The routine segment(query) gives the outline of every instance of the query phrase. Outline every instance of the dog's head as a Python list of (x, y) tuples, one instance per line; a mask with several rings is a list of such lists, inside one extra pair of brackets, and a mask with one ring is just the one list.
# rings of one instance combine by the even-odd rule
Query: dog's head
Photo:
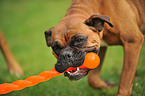
[[(110, 20), (108, 16), (100, 15), (94, 15), (84, 21), (83, 22), (81, 18), (71, 17), (72, 18), (66, 17), (66, 18), (61, 20), (61, 21), (57, 26), (45, 31), (46, 42), (48, 46), (52, 48), (54, 56), (57, 58), (57, 62), (55, 65), (55, 69), (59, 72), (61, 73), (65, 71), (70, 67), (78, 67), (82, 65), (84, 61), (86, 53), (91, 52), (99, 53), (98, 52), (100, 47), (101, 37), (102, 34), (101, 33), (103, 29), (104, 25), (104, 23), (108, 24), (110, 27), (114, 27), (113, 26), (110, 22)], [(64, 75), (69, 77), (70, 80), (78, 80), (85, 76), (88, 73), (89, 69), (80, 68), (82, 69), (77, 68), (76, 70), (68, 71), (64, 73)]]

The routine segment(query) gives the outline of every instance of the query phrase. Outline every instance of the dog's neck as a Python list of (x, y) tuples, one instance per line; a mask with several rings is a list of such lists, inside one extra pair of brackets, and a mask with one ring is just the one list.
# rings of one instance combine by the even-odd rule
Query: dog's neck
[(70, 16), (80, 19), (84, 21), (92, 15), (96, 14), (95, 13), (90, 3), (93, 3), (91, 1), (93, 0), (87, 1), (89, 0), (73, 0), (72, 3), (72, 5), (70, 7), (67, 11), (65, 16), (66, 18)]
[[(91, 4), (93, 3), (93, 0), (88, 0), (90, 1), (86, 0), (73, 0), (71, 5), (67, 11), (63, 19), (59, 22), (58, 26), (63, 26), (65, 29), (65, 27), (69, 28), (71, 26), (75, 26), (73, 25), (77, 26), (79, 24), (83, 23), (91, 16), (96, 14), (96, 10), (94, 10)], [(56, 28), (58, 29), (61, 27)], [(100, 14), (98, 13), (97, 13), (98, 15)]]

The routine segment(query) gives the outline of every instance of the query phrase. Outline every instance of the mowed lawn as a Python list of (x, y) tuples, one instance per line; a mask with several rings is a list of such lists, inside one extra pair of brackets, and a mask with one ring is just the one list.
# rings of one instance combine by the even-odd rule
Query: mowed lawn
[[(71, 3), (71, 0), (0, 0), (0, 30), (2, 31), (6, 38), (12, 52), (18, 62), (24, 71), (24, 75), (20, 77), (17, 77), (14, 75), (9, 74), (4, 57), (0, 51), (0, 83), (8, 82), (12, 82), (16, 80), (23, 79), (27, 78), (29, 76), (36, 75), (43, 71), (48, 70), (54, 67), (56, 60), (52, 54), (51, 49), (46, 46), (44, 35), (44, 31), (52, 27), (57, 25), (57, 24), (64, 16), (67, 9)], [(10, 93), (2, 96), (113, 96), (117, 93), (120, 76), (122, 68), (123, 60), (123, 50), (121, 46), (111, 46), (113, 47), (108, 47), (108, 49), (105, 60), (101, 75), (102, 79), (113, 82), (116, 84), (114, 87), (108, 89), (96, 90), (90, 87), (87, 82), (87, 76), (81, 80), (74, 82), (70, 81), (62, 75), (45, 82), (44, 82), (32, 87), (26, 88), (22, 90)], [(135, 82), (133, 83), (133, 87), (132, 96), (145, 96), (145, 42), (143, 46), (135, 78)]]

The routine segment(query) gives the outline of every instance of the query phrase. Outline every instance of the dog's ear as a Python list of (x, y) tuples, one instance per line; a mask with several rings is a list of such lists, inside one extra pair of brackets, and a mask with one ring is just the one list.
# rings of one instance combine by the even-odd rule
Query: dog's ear
[(44, 32), (47, 45), (49, 48), (51, 45), (51, 41), (52, 29), (55, 27), (53, 27), (49, 29)]
[(106, 22), (110, 27), (114, 27), (113, 26), (110, 22), (110, 20), (109, 16), (103, 15), (92, 15), (92, 16), (88, 18), (85, 22), (86, 25), (90, 26), (91, 29), (95, 31), (96, 30), (98, 30), (100, 33), (102, 31), (104, 26), (104, 22)]

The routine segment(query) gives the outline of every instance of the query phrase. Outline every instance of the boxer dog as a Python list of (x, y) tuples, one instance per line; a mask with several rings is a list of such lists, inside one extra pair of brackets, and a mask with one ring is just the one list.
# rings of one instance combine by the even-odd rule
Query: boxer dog
[[(123, 46), (124, 52), (124, 61), (120, 81), (117, 96), (130, 96), (131, 94), (132, 86), (140, 54), (141, 49), (144, 39), (143, 33), (145, 33), (145, 0), (72, 0), (72, 4), (67, 11), (65, 16), (59, 23), (56, 27), (51, 28), (45, 32), (46, 41), (48, 46), (51, 46), (54, 56), (58, 59), (55, 67), (58, 72), (63, 72), (69, 67), (78, 67), (83, 64), (86, 53), (93, 52), (98, 53), (101, 59), (101, 63), (98, 68), (94, 69), (89, 72), (88, 81), (91, 86), (95, 88), (109, 87), (111, 85), (101, 80), (100, 75), (100, 71), (103, 61), (107, 46), (108, 45), (119, 45)], [(69, 77), (70, 80), (79, 80), (87, 74), (89, 70), (87, 69), (81, 69), (77, 68), (76, 70), (68, 71), (64, 75)], [(104, 47), (100, 44), (103, 43)]]

